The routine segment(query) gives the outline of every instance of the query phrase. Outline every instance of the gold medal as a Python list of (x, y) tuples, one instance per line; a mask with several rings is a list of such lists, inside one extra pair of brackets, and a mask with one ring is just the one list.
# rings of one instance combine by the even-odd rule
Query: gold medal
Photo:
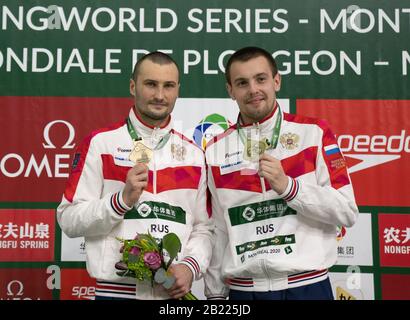
[(244, 159), (246, 160), (256, 162), (254, 161), (259, 161), (259, 158), (265, 151), (269, 146), (269, 144), (264, 140), (259, 141), (253, 140), (248, 139), (245, 146), (244, 155)]
[(130, 154), (129, 156), (129, 160), (135, 163), (149, 163), (152, 157), (153, 151), (143, 143), (143, 140), (137, 140), (139, 141), (134, 141), (134, 148)]

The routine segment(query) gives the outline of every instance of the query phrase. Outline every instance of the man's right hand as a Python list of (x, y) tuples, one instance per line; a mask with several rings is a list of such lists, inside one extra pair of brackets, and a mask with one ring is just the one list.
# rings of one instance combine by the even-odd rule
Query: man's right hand
[(126, 183), (123, 192), (123, 200), (127, 206), (132, 207), (139, 199), (143, 191), (147, 187), (148, 179), (148, 166), (143, 163), (138, 163), (132, 168), (128, 171), (126, 179)]

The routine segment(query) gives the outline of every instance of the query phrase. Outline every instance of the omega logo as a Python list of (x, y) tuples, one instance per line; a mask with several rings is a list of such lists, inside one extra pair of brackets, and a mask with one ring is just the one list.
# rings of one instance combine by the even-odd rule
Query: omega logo
[[(23, 295), (24, 287), (23, 283), (21, 281), (17, 280), (13, 280), (9, 282), (7, 286), (7, 295), (10, 296), (21, 296)], [(16, 290), (12, 290), (13, 288), (18, 289)]]
[(53, 121), (48, 123), (45, 127), (43, 132), (43, 136), (46, 143), (43, 143), (43, 147), (46, 149), (55, 149), (56, 147), (51, 141), (49, 132), (50, 132), (51, 127), (55, 125), (56, 124), (61, 123), (65, 125), (68, 128), (69, 132), (69, 136), (66, 142), (62, 147), (62, 149), (72, 149), (75, 147), (75, 143), (71, 144), (73, 142), (75, 135), (75, 130), (71, 123), (68, 122), (63, 120), (55, 120)]
[[(67, 150), (66, 153), (49, 154), (51, 152), (36, 154), (32, 153), (28, 155), (23, 155), (15, 153), (10, 153), (6, 154), (0, 158), (0, 173), (9, 178), (16, 178), (21, 176), (25, 177), (34, 176), (39, 177), (43, 175), (47, 176), (49, 178), (67, 178), (69, 174), (70, 163), (70, 155)], [(73, 143), (75, 136), (75, 129), (72, 124), (64, 120), (55, 120), (50, 122), (44, 127), (43, 134), (44, 141), (41, 145), (46, 149), (73, 149), (77, 144)], [(60, 147), (56, 147), (50, 136), (50, 131), (53, 126), (63, 124), (68, 130), (68, 137), (64, 144)]]

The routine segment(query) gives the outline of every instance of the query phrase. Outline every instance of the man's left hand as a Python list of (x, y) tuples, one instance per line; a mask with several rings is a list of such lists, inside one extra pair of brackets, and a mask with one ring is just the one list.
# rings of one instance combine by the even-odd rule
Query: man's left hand
[(280, 160), (277, 159), (265, 153), (260, 157), (259, 164), (259, 175), (267, 179), (271, 186), (271, 188), (279, 194), (281, 194), (285, 191), (288, 184), (288, 178), (284, 171), (282, 166)]
[(177, 264), (172, 266), (168, 269), (173, 275), (176, 279), (174, 284), (171, 288), (167, 290), (169, 295), (174, 299), (178, 299), (182, 297), (188, 293), (191, 289), (192, 284), (193, 280), (193, 276), (192, 272), (189, 267), (183, 264)]

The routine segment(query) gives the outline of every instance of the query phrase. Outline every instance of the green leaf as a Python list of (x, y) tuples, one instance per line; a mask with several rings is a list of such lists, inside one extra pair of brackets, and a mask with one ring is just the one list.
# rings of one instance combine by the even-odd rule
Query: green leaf
[(155, 251), (159, 252), (159, 247), (157, 242), (153, 236), (148, 232), (148, 234), (139, 234), (138, 238), (138, 242), (141, 246), (140, 247), (148, 251)]
[(128, 257), (128, 262), (131, 263), (136, 263), (138, 261), (139, 257), (135, 255), (131, 254), (129, 254)]
[(171, 259), (172, 259), (176, 258), (178, 253), (181, 249), (181, 243), (179, 237), (174, 233), (168, 233), (170, 234), (165, 235), (162, 240), (162, 247), (168, 252)]
[(166, 235), (165, 235), (162, 240), (162, 247), (169, 253), (171, 261), (172, 260), (173, 260), (181, 249), (181, 243), (179, 237), (174, 233), (170, 233)]
[(186, 295), (179, 299), (184, 300), (198, 300), (198, 298), (194, 296), (191, 292), (188, 292)]

